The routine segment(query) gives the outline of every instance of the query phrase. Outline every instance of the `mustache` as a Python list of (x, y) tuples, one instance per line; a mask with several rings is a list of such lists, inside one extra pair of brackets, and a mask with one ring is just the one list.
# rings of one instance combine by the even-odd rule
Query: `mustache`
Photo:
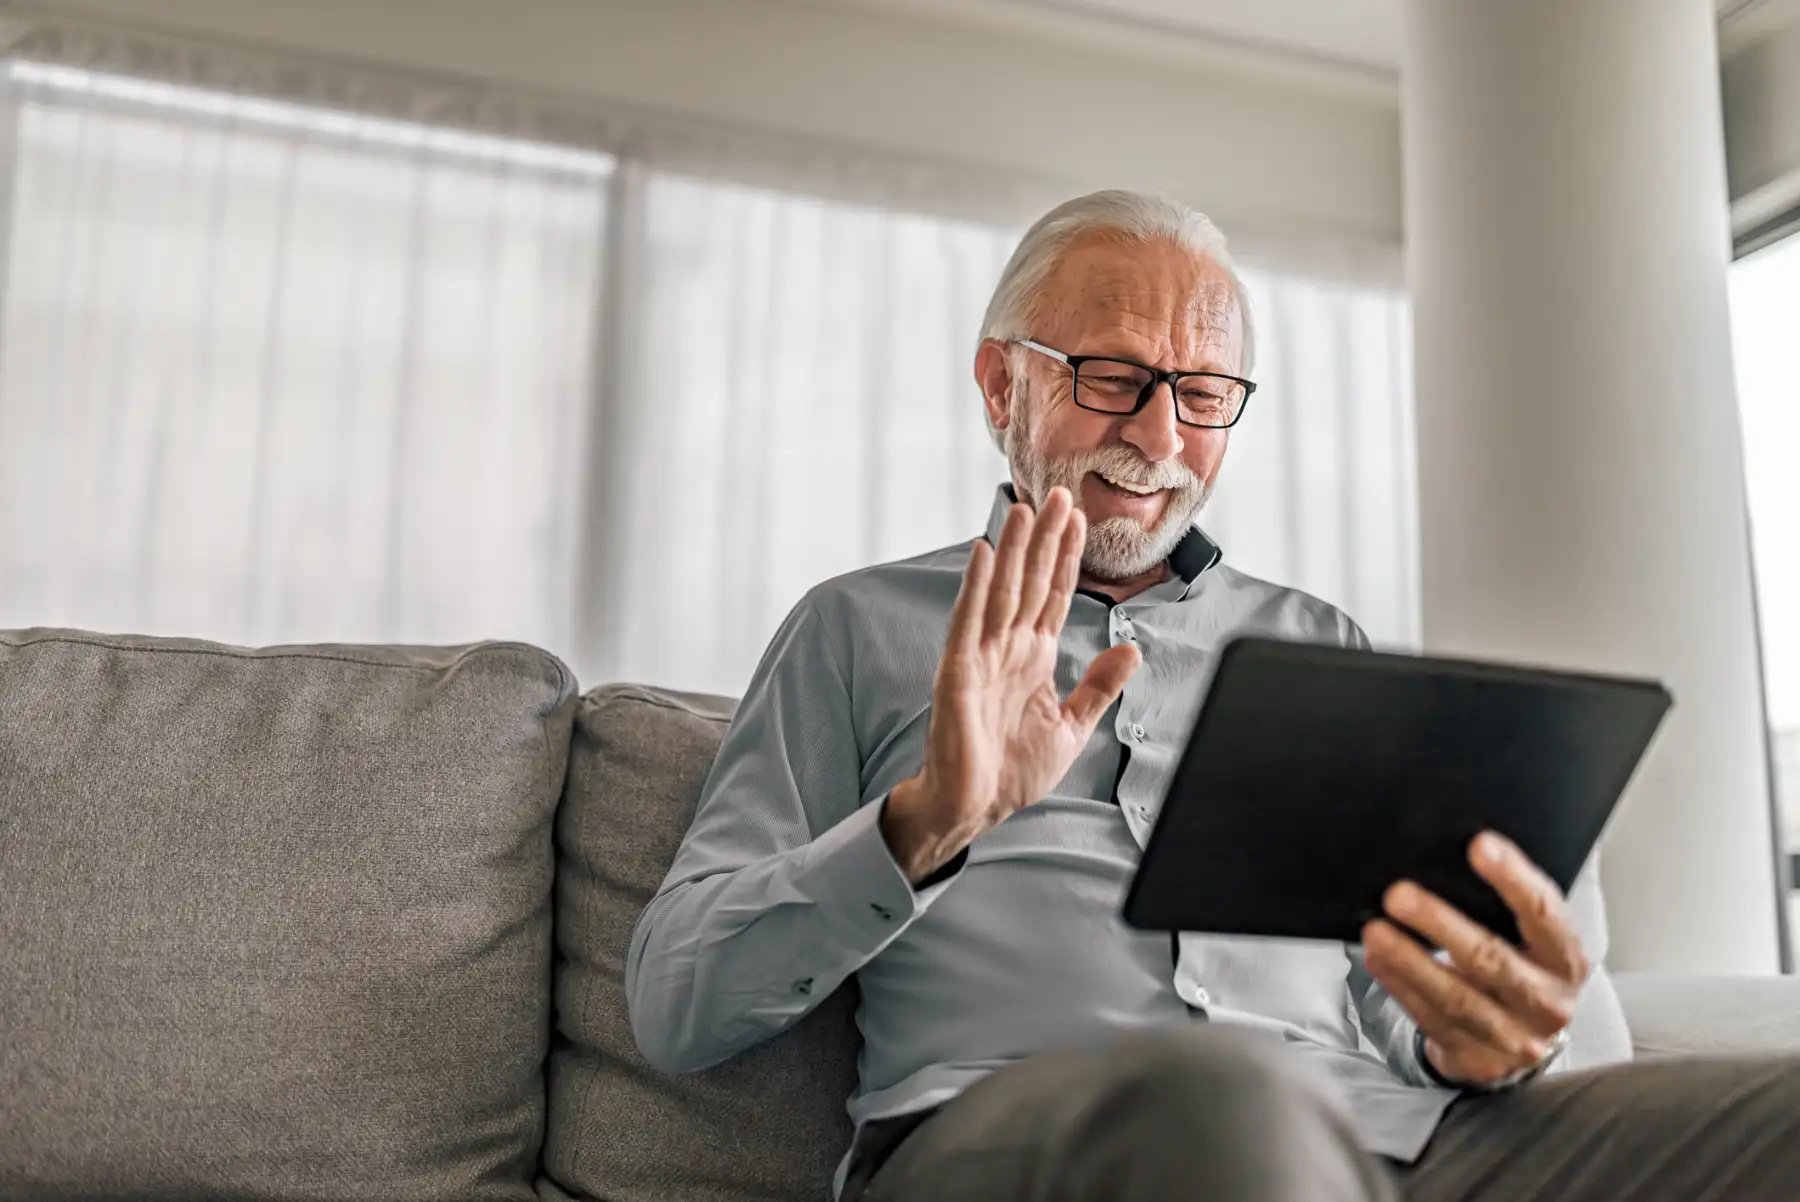
[(1063, 466), (1075, 479), (1092, 472), (1143, 488), (1184, 492), (1197, 491), (1204, 486), (1197, 474), (1178, 460), (1151, 463), (1125, 444), (1114, 443), (1071, 457)]

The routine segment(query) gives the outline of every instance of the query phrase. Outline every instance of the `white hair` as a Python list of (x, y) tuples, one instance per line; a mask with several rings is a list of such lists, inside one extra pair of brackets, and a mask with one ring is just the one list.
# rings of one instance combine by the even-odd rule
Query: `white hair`
[[(1027, 337), (1039, 292), (1069, 245), (1084, 234), (1108, 232), (1136, 242), (1167, 241), (1214, 260), (1229, 276), (1243, 329), (1239, 373), (1248, 376), (1254, 365), (1254, 330), (1247, 295), (1230, 256), (1224, 235), (1207, 216), (1167, 196), (1122, 190), (1103, 190), (1065, 201), (1038, 219), (1026, 232), (1001, 273), (982, 321), (981, 338), (1009, 341)], [(1004, 450), (1004, 440), (989, 418), (990, 431)]]

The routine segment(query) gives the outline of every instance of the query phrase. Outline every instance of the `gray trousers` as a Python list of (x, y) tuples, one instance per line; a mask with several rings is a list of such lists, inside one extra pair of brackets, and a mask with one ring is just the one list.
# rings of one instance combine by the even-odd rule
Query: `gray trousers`
[(880, 1167), (851, 1174), (845, 1202), (1456, 1202), (1769, 1202), (1800, 1198), (1800, 1058), (1658, 1060), (1545, 1078), (1507, 1094), (1456, 1101), (1418, 1164), (1402, 1167), (1362, 1151), (1335, 1095), (1299, 1057), (1275, 1042), (1212, 1026), (1129, 1037), (1101, 1046), (1043, 1053), (992, 1074), (928, 1117), (888, 1120), (865, 1131)]

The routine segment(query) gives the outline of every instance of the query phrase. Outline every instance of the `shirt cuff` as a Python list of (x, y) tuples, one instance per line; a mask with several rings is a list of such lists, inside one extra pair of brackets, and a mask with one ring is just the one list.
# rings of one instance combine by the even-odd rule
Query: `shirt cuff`
[(961, 851), (914, 886), (915, 892), (921, 892), (932, 889), (948, 881), (961, 872), (969, 857), (969, 847), (964, 847)]
[(915, 889), (895, 860), (878, 825), (886, 799), (886, 795), (866, 805), (813, 841), (807, 871), (823, 912), (859, 946), (872, 952), (893, 938), (925, 910), (948, 883), (949, 876), (934, 884), (935, 875)]
[(1426, 1053), (1426, 1040), (1423, 1032), (1415, 1026), (1409, 1042), (1412, 1060), (1420, 1076), (1425, 1080), (1421, 1083), (1459, 1092), (1464, 1092), (1469, 1087), (1445, 1077), (1433, 1064)]

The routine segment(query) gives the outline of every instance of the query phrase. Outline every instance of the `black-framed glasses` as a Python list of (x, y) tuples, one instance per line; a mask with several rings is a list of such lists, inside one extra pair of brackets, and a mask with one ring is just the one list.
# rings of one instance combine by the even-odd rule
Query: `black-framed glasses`
[(1174, 397), (1176, 420), (1183, 425), (1205, 428), (1230, 428), (1239, 420), (1256, 385), (1249, 380), (1213, 372), (1161, 370), (1134, 361), (1100, 356), (1070, 355), (1029, 339), (1014, 339), (1015, 343), (1065, 364), (1071, 371), (1074, 404), (1086, 410), (1115, 415), (1134, 415), (1149, 403), (1158, 385), (1167, 383)]

